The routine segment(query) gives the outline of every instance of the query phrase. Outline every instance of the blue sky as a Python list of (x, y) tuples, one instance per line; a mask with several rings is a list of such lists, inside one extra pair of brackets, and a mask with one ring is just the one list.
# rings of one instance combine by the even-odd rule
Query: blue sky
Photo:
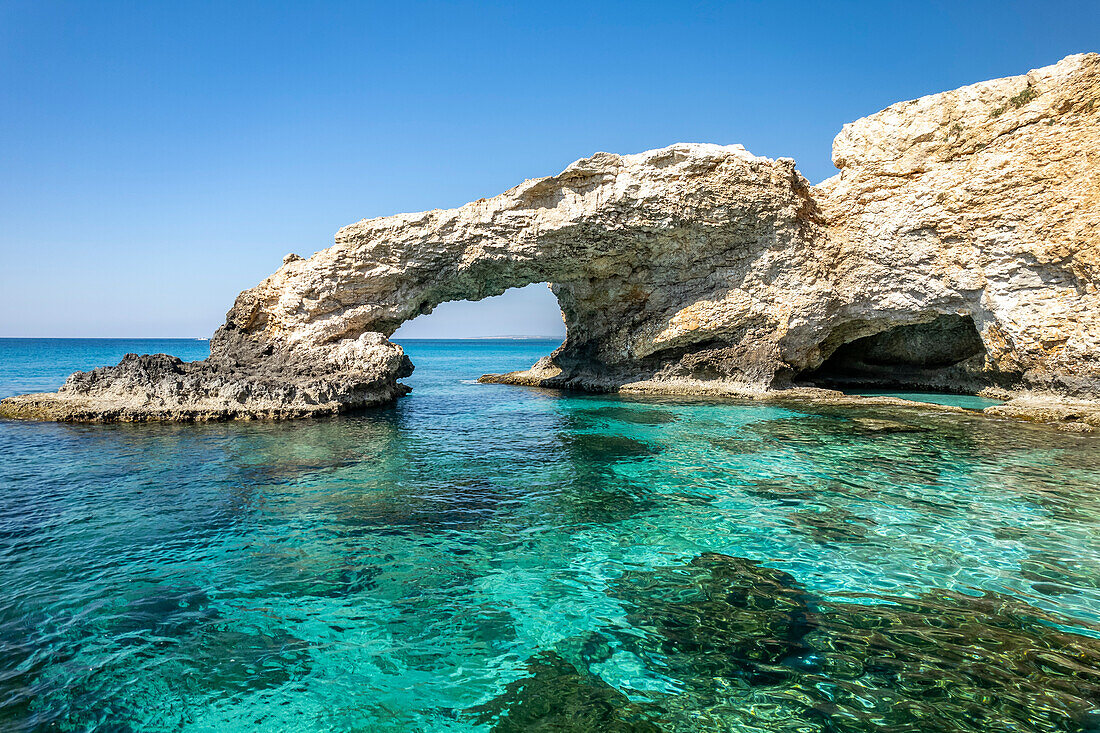
[[(290, 250), (305, 255), (330, 245), (338, 227), (365, 217), (455, 205), (504, 190), (525, 178), (555, 173), (573, 160), (599, 150), (630, 153), (682, 141), (741, 143), (756, 154), (793, 157), (814, 183), (832, 174), (829, 145), (842, 124), (902, 100), (1050, 64), (1070, 53), (1100, 50), (1100, 2), (567, 2), (542, 3), (0, 2), (0, 336), (207, 336), (221, 323), (237, 292), (262, 280)], [(403, 328), (402, 336), (558, 334), (560, 321), (552, 296), (538, 285), (475, 304), (449, 304)]]

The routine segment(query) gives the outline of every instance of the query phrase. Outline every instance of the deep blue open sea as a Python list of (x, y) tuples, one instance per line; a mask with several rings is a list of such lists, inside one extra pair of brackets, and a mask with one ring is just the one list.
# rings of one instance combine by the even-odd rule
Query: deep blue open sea
[[(781, 731), (794, 733), (1100, 731), (1100, 439), (1036, 426), (917, 410), (814, 408), (699, 400), (578, 395), (474, 382), (478, 375), (526, 367), (556, 346), (552, 341), (403, 341), (416, 367), (410, 395), (391, 408), (313, 421), (175, 425), (85, 425), (0, 421), (0, 731)], [(0, 395), (56, 389), (70, 371), (117, 362), (124, 353), (163, 351), (191, 360), (207, 355), (204, 341), (0, 340)]]

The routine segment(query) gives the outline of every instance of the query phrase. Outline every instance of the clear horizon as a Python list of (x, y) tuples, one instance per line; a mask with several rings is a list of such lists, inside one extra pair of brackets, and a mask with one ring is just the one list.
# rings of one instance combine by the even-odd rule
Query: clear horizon
[[(288, 251), (307, 256), (332, 244), (335, 230), (363, 218), (452, 206), (499, 193), (527, 178), (549, 175), (598, 150), (631, 153), (679, 142), (740, 143), (757, 155), (792, 158), (813, 183), (833, 175), (829, 146), (844, 124), (901, 101), (1055, 63), (1068, 54), (1100, 50), (1100, 2), (887, 4), (866, 1), (829, 3), (560, 3), (550, 7), (490, 3), (162, 4), (10, 2), (0, 5), (0, 171), (0, 337), (111, 338), (198, 338), (212, 335), (237, 295), (274, 271)], [(555, 299), (538, 283), (477, 303), (449, 303), (403, 327), (394, 338), (484, 337), (503, 334), (564, 333)]]

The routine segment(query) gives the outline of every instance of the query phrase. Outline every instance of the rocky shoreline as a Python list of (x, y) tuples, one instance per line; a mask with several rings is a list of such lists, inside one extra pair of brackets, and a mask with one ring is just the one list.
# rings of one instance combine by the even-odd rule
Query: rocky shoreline
[[(751, 391), (736, 386), (696, 380), (682, 380), (670, 382), (636, 382), (623, 385), (613, 391), (626, 395), (651, 395), (697, 397), (710, 397), (748, 402), (763, 402), (795, 406), (811, 406), (886, 407), (1013, 420), (1050, 425), (1066, 432), (1088, 433), (1100, 431), (1100, 401), (1068, 399), (1044, 394), (989, 393), (991, 399), (1006, 399), (1003, 403), (980, 410), (912, 400), (886, 395), (852, 395), (833, 389), (814, 387), (797, 387), (777, 390)], [(509, 373), (484, 375), (477, 381), (487, 384), (502, 384), (538, 388), (562, 389), (533, 376), (529, 370)]]
[(413, 367), (401, 348), (377, 334), (368, 333), (342, 347), (328, 362), (281, 362), (275, 358), (229, 359), (215, 354), (205, 361), (187, 362), (165, 354), (147, 355), (127, 354), (118, 365), (72, 374), (58, 392), (23, 395), (0, 401), (0, 417), (77, 422), (215, 421), (237, 419), (290, 419), (325, 416), (389, 404), (411, 390), (396, 380), (411, 375)]
[(203, 362), (185, 363), (164, 355), (128, 355), (120, 365), (72, 375), (59, 392), (0, 400), (2, 417), (80, 421), (272, 419), (329, 415), (386, 404), (409, 390), (399, 382), (413, 366), (389, 337), (402, 323), (447, 301), (480, 299), (535, 282), (550, 282), (561, 308), (568, 335), (561, 347), (528, 370), (483, 380), (568, 389), (865, 403), (828, 387), (859, 384), (999, 395), (1008, 401), (983, 413), (991, 417), (1034, 420), (1082, 431), (1100, 428), (1100, 188), (1100, 55), (1083, 53), (1025, 75), (989, 81), (899, 104), (845, 126), (832, 145), (838, 175), (812, 187), (789, 160), (758, 157), (735, 145), (680, 144), (632, 155), (595, 154), (550, 177), (529, 180), (500, 195), (454, 208), (365, 220), (339, 230), (335, 245), (306, 258), (289, 254), (274, 275), (239, 295)]

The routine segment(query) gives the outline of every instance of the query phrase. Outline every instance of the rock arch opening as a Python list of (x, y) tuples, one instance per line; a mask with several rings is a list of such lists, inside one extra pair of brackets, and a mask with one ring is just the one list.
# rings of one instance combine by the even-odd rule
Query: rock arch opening
[(835, 388), (884, 388), (921, 389), (957, 393), (975, 393), (990, 385), (984, 373), (986, 351), (973, 318), (968, 315), (946, 314), (927, 322), (895, 326), (872, 334), (843, 342), (816, 368), (801, 375), (800, 382)]
[(510, 288), (502, 294), (478, 299), (453, 300), (439, 304), (426, 313), (404, 322), (390, 337), (396, 342), (414, 339), (470, 339), (521, 338), (564, 341), (566, 330), (559, 302), (546, 283), (534, 283), (527, 285)]

